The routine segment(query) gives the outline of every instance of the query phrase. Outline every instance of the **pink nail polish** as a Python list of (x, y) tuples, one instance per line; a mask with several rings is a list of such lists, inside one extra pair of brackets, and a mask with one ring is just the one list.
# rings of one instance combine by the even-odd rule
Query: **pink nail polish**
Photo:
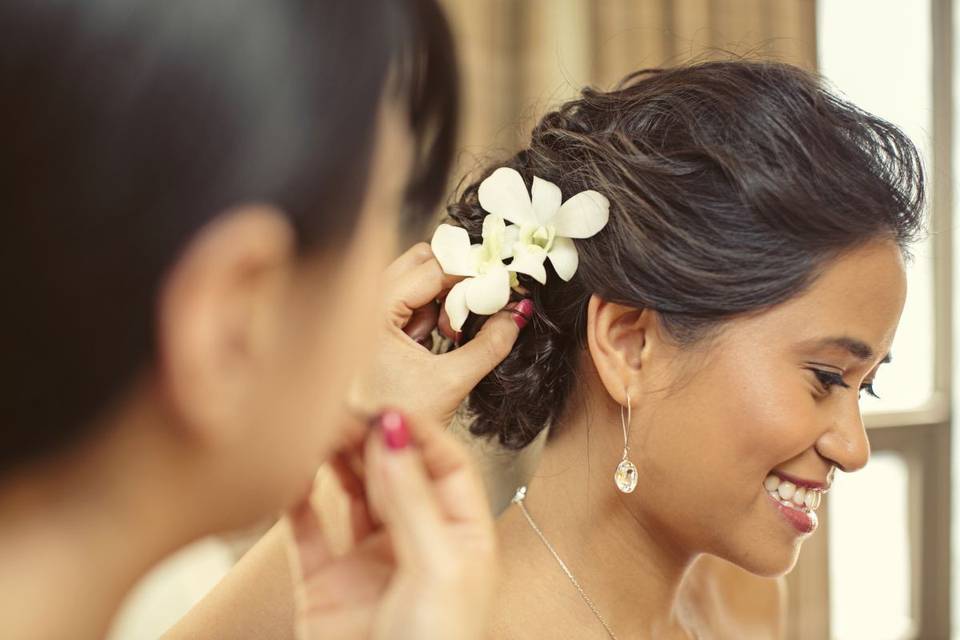
[(406, 420), (403, 415), (396, 411), (389, 410), (381, 414), (379, 421), (380, 426), (382, 430), (385, 443), (390, 450), (399, 450), (404, 448), (410, 443), (410, 435)]
[(514, 310), (513, 318), (519, 329), (523, 329), (528, 323), (532, 315), (534, 307), (532, 299), (526, 298), (518, 302)]

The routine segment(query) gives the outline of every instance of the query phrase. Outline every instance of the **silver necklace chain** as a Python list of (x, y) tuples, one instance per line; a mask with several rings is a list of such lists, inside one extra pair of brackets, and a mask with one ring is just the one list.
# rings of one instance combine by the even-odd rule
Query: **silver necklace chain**
[(530, 526), (547, 549), (553, 556), (567, 577), (576, 589), (582, 599), (603, 626), (608, 636), (613, 640), (618, 640), (616, 636), (593, 602), (583, 589), (574, 575), (564, 562), (532, 518), (525, 506), (524, 501), (526, 494), (527, 486), (522, 486), (516, 491), (513, 501), (520, 509)]

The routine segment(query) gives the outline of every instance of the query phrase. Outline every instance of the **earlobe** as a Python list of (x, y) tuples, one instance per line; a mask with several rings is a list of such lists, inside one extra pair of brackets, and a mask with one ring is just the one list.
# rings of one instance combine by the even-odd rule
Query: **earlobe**
[(627, 390), (634, 397), (638, 397), (640, 391), (636, 389), (647, 352), (648, 332), (651, 328), (652, 312), (646, 309), (639, 309), (607, 301), (595, 295), (589, 300), (587, 318), (587, 334), (588, 346), (595, 367), (608, 393), (621, 405), (625, 404)]
[(165, 407), (193, 435), (205, 439), (227, 437), (243, 414), (243, 402), (250, 392), (271, 334), (275, 332), (284, 285), (294, 266), (295, 246), (292, 225), (283, 213), (267, 205), (250, 205), (224, 212), (195, 235), (169, 272), (161, 288), (158, 307), (157, 378)]

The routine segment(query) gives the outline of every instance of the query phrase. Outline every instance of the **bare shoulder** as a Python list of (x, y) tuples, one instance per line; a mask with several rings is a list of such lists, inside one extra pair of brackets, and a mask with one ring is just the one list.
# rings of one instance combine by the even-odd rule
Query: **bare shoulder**
[(714, 556), (705, 555), (697, 560), (684, 581), (682, 595), (687, 609), (692, 617), (716, 638), (739, 637), (779, 639), (784, 635), (786, 584), (784, 578), (767, 578), (754, 575), (733, 564)]

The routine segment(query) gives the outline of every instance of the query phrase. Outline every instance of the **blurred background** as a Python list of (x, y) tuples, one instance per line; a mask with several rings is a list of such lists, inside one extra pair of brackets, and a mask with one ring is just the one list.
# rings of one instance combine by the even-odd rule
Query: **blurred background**
[[(951, 405), (960, 395), (960, 382), (952, 379), (954, 296), (951, 250), (954, 171), (954, 32), (958, 29), (951, 0), (441, 0), (452, 22), (463, 69), (464, 121), (455, 178), (518, 149), (543, 111), (575, 95), (585, 84), (609, 89), (629, 71), (705, 58), (771, 58), (818, 71), (854, 103), (903, 127), (922, 149), (930, 179), (931, 233), (910, 267), (910, 294), (892, 360), (877, 379), (878, 400), (863, 400), (874, 457), (864, 472), (838, 478), (823, 512), (821, 531), (805, 544), (799, 565), (789, 578), (789, 637), (800, 639), (875, 640), (960, 638), (960, 628), (951, 630), (951, 611), (960, 611), (960, 589), (952, 588), (953, 576), (960, 575), (960, 527), (951, 528), (952, 513), (960, 513), (960, 491), (953, 491), (960, 450), (951, 440)], [(204, 539), (158, 567), (136, 590), (117, 622), (113, 638), (155, 638), (215, 584), (246, 546), (245, 540)]]

